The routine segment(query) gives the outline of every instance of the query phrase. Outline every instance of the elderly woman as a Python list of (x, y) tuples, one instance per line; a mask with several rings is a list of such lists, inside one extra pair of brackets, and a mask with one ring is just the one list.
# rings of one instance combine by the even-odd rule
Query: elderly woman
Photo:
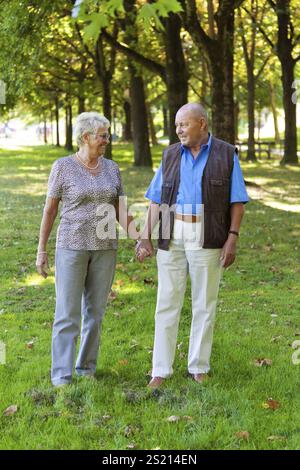
[[(81, 316), (82, 321), (80, 346), (75, 368), (79, 376), (93, 376), (95, 372), (100, 339), (101, 325), (114, 275), (116, 262), (117, 236), (108, 236), (105, 231), (99, 232), (99, 208), (117, 207), (118, 198), (124, 194), (118, 165), (111, 160), (104, 158), (105, 149), (110, 137), (109, 130), (110, 123), (106, 118), (94, 112), (88, 112), (78, 115), (75, 131), (79, 150), (76, 154), (61, 158), (54, 162), (48, 182), (48, 192), (41, 225), (36, 265), (38, 271), (43, 277), (47, 277), (48, 263), (47, 242), (61, 202), (60, 224), (57, 232), (55, 266), (56, 306), (52, 340), (52, 360), (51, 379), (54, 386), (60, 386), (71, 383), (76, 349), (76, 343), (80, 330)], [(132, 226), (132, 218), (126, 214), (124, 225)], [(113, 210), (114, 219), (119, 219), (118, 211)]]

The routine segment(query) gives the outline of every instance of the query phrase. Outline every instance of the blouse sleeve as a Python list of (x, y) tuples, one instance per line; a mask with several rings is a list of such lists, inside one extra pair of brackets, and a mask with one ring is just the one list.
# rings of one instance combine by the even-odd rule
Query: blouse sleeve
[(61, 199), (63, 187), (62, 186), (62, 177), (60, 167), (58, 163), (58, 161), (55, 161), (53, 165), (49, 176), (48, 183), (48, 189), (47, 196), (50, 197), (54, 198)]
[(119, 167), (117, 167), (118, 183), (118, 198), (119, 196), (123, 196), (125, 195), (124, 191), (123, 186), (121, 175)]

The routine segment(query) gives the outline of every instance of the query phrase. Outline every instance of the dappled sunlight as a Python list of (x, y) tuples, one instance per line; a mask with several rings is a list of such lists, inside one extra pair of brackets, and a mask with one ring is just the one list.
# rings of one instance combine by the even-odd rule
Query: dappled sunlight
[(276, 187), (272, 186), (272, 191), (265, 189), (261, 187), (247, 187), (247, 191), (249, 195), (252, 200), (259, 200), (263, 204), (272, 208), (278, 209), (284, 211), (294, 212), (299, 213), (300, 209), (299, 190), (297, 186), (291, 185), (287, 187)]
[(268, 201), (264, 200), (266, 201), (260, 201), (264, 204), (272, 208), (284, 211), (294, 212), (296, 213), (300, 213), (300, 204), (290, 204), (278, 201)]
[(112, 290), (116, 292), (118, 296), (120, 296), (128, 294), (136, 294), (141, 293), (144, 289), (146, 287), (139, 285), (135, 284), (137, 283), (132, 283), (130, 284), (122, 285), (122, 287), (117, 287), (117, 290), (115, 285), (112, 286)]
[(32, 273), (26, 277), (26, 278), (23, 283), (23, 285), (28, 286), (43, 286), (51, 284), (54, 284), (54, 274), (52, 269), (49, 274), (48, 278), (44, 279), (42, 276), (37, 273)]

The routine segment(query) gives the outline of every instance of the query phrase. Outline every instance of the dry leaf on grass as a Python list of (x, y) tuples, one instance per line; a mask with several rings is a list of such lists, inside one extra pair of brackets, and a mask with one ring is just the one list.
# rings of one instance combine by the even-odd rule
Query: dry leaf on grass
[(117, 296), (117, 293), (111, 290), (109, 294), (108, 299), (109, 301), (113, 301), (116, 300)]
[(128, 365), (128, 360), (126, 359), (122, 359), (124, 360), (119, 360), (118, 364), (122, 366)]
[(181, 418), (178, 416), (173, 415), (169, 417), (168, 416), (167, 421), (171, 423), (172, 422), (176, 422), (180, 420)]
[(235, 435), (237, 438), (242, 440), (247, 441), (249, 440), (250, 435), (248, 431), (239, 431), (241, 432), (236, 432)]
[(262, 404), (262, 407), (266, 409), (270, 409), (275, 410), (279, 408), (281, 406), (279, 402), (271, 398), (270, 397), (267, 401)]
[(268, 437), (267, 440), (270, 441), (282, 441), (286, 439), (284, 436), (272, 435)]
[(18, 410), (18, 406), (16, 405), (12, 405), (8, 407), (3, 413), (4, 416), (10, 416), (15, 414)]
[(263, 358), (259, 358), (255, 360), (254, 361), (254, 365), (258, 367), (266, 366), (270, 366), (272, 365), (272, 361), (271, 359)]

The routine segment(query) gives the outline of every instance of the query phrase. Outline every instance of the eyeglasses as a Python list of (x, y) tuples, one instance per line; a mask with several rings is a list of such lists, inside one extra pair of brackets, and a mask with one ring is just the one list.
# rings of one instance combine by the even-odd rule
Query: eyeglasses
[(110, 133), (106, 133), (102, 134), (91, 134), (96, 138), (101, 138), (103, 140), (109, 140), (110, 136)]

